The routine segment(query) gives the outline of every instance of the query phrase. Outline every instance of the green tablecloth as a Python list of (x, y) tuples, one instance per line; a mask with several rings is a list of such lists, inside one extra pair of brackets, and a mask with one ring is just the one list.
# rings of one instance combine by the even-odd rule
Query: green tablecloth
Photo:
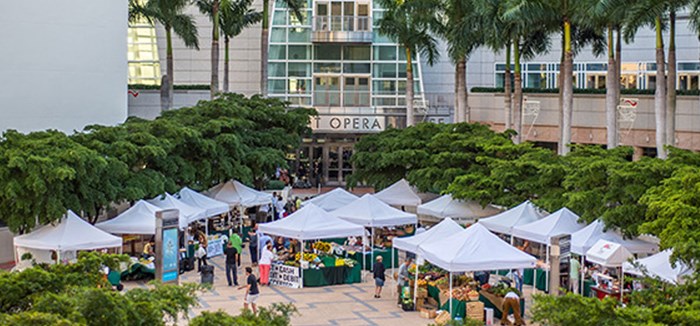
[(148, 268), (147, 266), (140, 263), (134, 263), (129, 266), (129, 268), (121, 273), (121, 280), (137, 280), (146, 278), (150, 278), (155, 276), (155, 269)]
[(435, 287), (436, 286), (427, 285), (427, 288), (428, 296), (434, 299), (435, 299), (439, 306), (441, 305), (440, 298), (440, 292), (439, 288)]
[[(304, 272), (303, 279), (304, 287), (315, 287), (339, 284), (361, 283), (361, 266), (356, 265), (351, 268), (346, 266), (341, 266), (325, 267), (318, 269), (305, 269)], [(341, 275), (345, 273), (343, 282), (341, 282), (330, 280), (325, 276), (328, 275), (334, 274), (334, 276)]]
[[(537, 290), (545, 291), (547, 284), (546, 272), (542, 269), (536, 269), (537, 281)], [(525, 269), (523, 277), (524, 284), (529, 285), (533, 285), (533, 281), (534, 269)]]
[(586, 297), (591, 297), (592, 295), (591, 287), (595, 285), (595, 282), (592, 280), (584, 280), (583, 291), (583, 295)]
[[(374, 260), (378, 256), (382, 256), (384, 266), (388, 269), (392, 267), (391, 260), (391, 249), (374, 249)], [(373, 264), (372, 260), (372, 256), (370, 252), (366, 252), (364, 257), (365, 265), (365, 270), (371, 270)], [(393, 266), (396, 268), (399, 268), (398, 250), (394, 250), (394, 262)], [(357, 252), (350, 258), (352, 258), (362, 264), (362, 252)]]
[(440, 307), (441, 310), (450, 312), (450, 305), (452, 305), (452, 320), (456, 317), (460, 317), (460, 318), (464, 319), (466, 315), (466, 302), (464, 301), (454, 299), (450, 298), (448, 302), (441, 306)]

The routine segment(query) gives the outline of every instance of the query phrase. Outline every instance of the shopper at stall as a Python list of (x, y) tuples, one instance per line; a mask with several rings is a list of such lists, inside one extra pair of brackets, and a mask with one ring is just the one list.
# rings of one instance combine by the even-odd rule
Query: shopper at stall
[(573, 293), (577, 294), (579, 293), (580, 277), (581, 268), (580, 264), (578, 260), (572, 257), (570, 258), (569, 267), (570, 268), (569, 273), (569, 288)]
[(147, 259), (148, 259), (155, 256), (155, 250), (154, 252), (155, 246), (155, 242), (156, 241), (152, 240), (150, 241), (144, 245), (143, 249), (142, 258)]
[(239, 290), (245, 288), (246, 292), (244, 296), (244, 309), (248, 310), (247, 309), (250, 304), (254, 315), (257, 313), (257, 309), (256, 302), (259, 297), (258, 280), (252, 272), (252, 267), (245, 267), (246, 275), (246, 285), (241, 286), (238, 288)]
[(268, 242), (263, 248), (261, 254), (259, 265), (260, 285), (269, 285), (269, 275), (271, 267), (271, 263), (275, 256), (272, 252), (272, 243)]
[(225, 264), (226, 276), (228, 282), (228, 286), (234, 286), (232, 285), (238, 286), (237, 271), (237, 266), (238, 252), (231, 242), (228, 242), (224, 251), (226, 258)]
[(258, 260), (258, 238), (257, 223), (254, 221), (252, 221), (251, 228), (248, 232), (249, 238), (249, 249), (251, 258), (251, 262), (252, 266), (257, 266)]
[(398, 300), (397, 304), (401, 305), (403, 287), (409, 285), (409, 269), (411, 264), (413, 260), (409, 256), (399, 268), (398, 275), (397, 296)]
[(230, 237), (229, 238), (229, 243), (237, 250), (236, 259), (237, 264), (240, 268), (241, 262), (242, 249), (243, 247), (242, 240), (240, 236), (237, 231), (232, 231), (232, 233)]
[(385, 282), (385, 269), (382, 256), (377, 256), (376, 262), (373, 266), (373, 274), (375, 281), (375, 291), (374, 298), (381, 298), (381, 292)]
[(520, 297), (515, 292), (511, 291), (505, 295), (502, 308), (502, 313), (501, 325), (510, 325), (512, 324), (508, 317), (511, 309), (514, 316), (515, 322), (513, 325), (518, 326), (525, 325), (521, 315)]

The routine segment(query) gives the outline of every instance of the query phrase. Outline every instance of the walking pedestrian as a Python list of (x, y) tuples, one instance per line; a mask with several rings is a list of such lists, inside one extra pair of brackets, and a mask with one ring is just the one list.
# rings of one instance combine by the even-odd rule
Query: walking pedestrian
[(252, 267), (245, 267), (246, 275), (246, 285), (241, 286), (238, 288), (239, 290), (245, 288), (246, 292), (244, 296), (244, 309), (248, 310), (249, 304), (251, 307), (254, 315), (257, 313), (257, 309), (256, 302), (258, 300), (259, 296), (258, 280), (252, 272)]
[(376, 261), (373, 267), (373, 274), (375, 281), (375, 291), (374, 298), (381, 298), (381, 292), (385, 282), (385, 269), (382, 256), (377, 256)]
[(237, 251), (236, 258), (237, 266), (240, 267), (241, 263), (242, 248), (243, 248), (242, 240), (240, 236), (237, 231), (232, 231), (232, 233), (230, 237), (229, 238), (229, 242)]
[(272, 252), (272, 243), (268, 242), (262, 249), (261, 257), (259, 262), (259, 266), (260, 284), (263, 285), (269, 285), (269, 276), (271, 265), (274, 255)]
[(226, 275), (228, 286), (234, 286), (232, 285), (238, 286), (237, 271), (237, 262), (238, 252), (231, 242), (228, 242), (226, 247), (224, 251), (226, 258), (225, 265)]

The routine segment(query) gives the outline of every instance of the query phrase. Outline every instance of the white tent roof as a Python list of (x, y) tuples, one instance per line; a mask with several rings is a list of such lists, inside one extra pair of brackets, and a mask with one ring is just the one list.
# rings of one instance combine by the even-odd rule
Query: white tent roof
[(475, 219), (496, 214), (501, 211), (496, 208), (496, 207), (489, 205), (484, 208), (479, 204), (473, 201), (466, 201), (455, 199), (454, 200), (450, 194), (447, 194), (429, 202), (418, 206), (417, 211), (418, 214), (428, 215), (444, 219), (444, 218), (463, 219)]
[(378, 199), (390, 205), (397, 206), (417, 206), (421, 204), (421, 199), (411, 187), (407, 180), (402, 179), (374, 195)]
[(449, 218), (445, 218), (444, 220), (422, 233), (411, 236), (399, 238), (393, 238), (393, 246), (398, 249), (420, 254), (419, 250), (419, 246), (424, 243), (428, 243), (442, 239), (464, 230), (461, 226)]
[(143, 200), (140, 200), (131, 207), (117, 216), (107, 221), (96, 224), (96, 227), (106, 232), (114, 234), (155, 234), (156, 224), (156, 220), (155, 213), (162, 210), (162, 209)]
[(327, 211), (332, 211), (347, 205), (359, 198), (355, 195), (349, 192), (342, 188), (335, 188), (335, 189), (303, 202), (302, 205), (313, 204)]
[(187, 187), (183, 187), (178, 194), (179, 200), (191, 206), (197, 207), (205, 210), (206, 217), (212, 217), (217, 216), (221, 214), (227, 213), (230, 209), (229, 205), (221, 201), (208, 197), (193, 190)]
[(623, 262), (624, 271), (628, 273), (640, 276), (644, 276), (644, 271), (646, 271), (649, 276), (657, 277), (667, 282), (674, 284), (679, 284), (683, 283), (683, 278), (692, 274), (693, 270), (686, 265), (680, 262), (676, 262), (676, 268), (672, 267), (670, 258), (673, 252), (669, 249), (645, 258), (634, 260), (639, 269), (629, 262)]
[(585, 225), (578, 223), (578, 216), (566, 208), (562, 208), (546, 217), (531, 223), (513, 227), (512, 235), (519, 238), (535, 242), (549, 245), (551, 237), (563, 234), (571, 234), (585, 227)]
[(208, 190), (208, 196), (215, 199), (226, 203), (232, 206), (240, 205), (246, 207), (251, 207), (269, 204), (272, 202), (272, 195), (250, 188), (235, 180), (231, 180), (224, 183), (222, 183)]
[(536, 258), (510, 245), (499, 238), (483, 226), (477, 223), (462, 231), (442, 239), (421, 244), (419, 248), (426, 260), (439, 267), (452, 272), (461, 272), (523, 268), (533, 268), (536, 262)]
[(185, 218), (179, 218), (179, 225), (181, 229), (185, 228), (191, 223), (201, 219), (206, 218), (205, 210), (197, 207), (191, 206), (179, 200), (173, 196), (167, 193), (163, 194), (165, 195), (158, 196), (152, 199), (148, 200), (149, 203), (163, 209), (175, 209), (179, 210), (179, 214)]
[(633, 254), (645, 253), (650, 254), (658, 251), (658, 246), (657, 244), (637, 239), (626, 239), (620, 234), (611, 230), (604, 232), (605, 225), (601, 220), (597, 220), (584, 228), (576, 232), (571, 235), (571, 251), (576, 254), (582, 255), (588, 251), (598, 240), (602, 239), (621, 244), (624, 247)]
[(355, 236), (363, 236), (365, 231), (363, 226), (343, 220), (332, 215), (314, 204), (308, 204), (287, 217), (277, 221), (262, 224), (258, 224), (259, 231), (263, 233), (302, 240), (322, 239)]
[(513, 233), (513, 227), (531, 223), (541, 219), (545, 216), (545, 213), (538, 208), (531, 202), (528, 200), (517, 206), (499, 214), (486, 218), (480, 219), (478, 223), (482, 224), (488, 229), (494, 232), (510, 235)]
[(331, 212), (331, 214), (348, 221), (368, 227), (376, 227), (393, 226), (409, 224), (415, 224), (417, 221), (416, 215), (402, 211), (392, 207), (376, 198), (370, 194), (365, 194), (364, 196), (343, 207)]
[(69, 210), (57, 225), (46, 225), (31, 233), (15, 237), (14, 244), (17, 247), (31, 248), (35, 249), (65, 251), (80, 250), (91, 250), (105, 248), (122, 247), (122, 239), (107, 233), (93, 226)]
[(620, 244), (600, 239), (586, 253), (586, 260), (607, 267), (619, 267), (633, 255)]

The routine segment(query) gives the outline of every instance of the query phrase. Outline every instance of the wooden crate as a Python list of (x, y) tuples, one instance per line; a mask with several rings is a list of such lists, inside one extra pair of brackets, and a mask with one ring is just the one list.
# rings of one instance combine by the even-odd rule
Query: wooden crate
[(434, 319), (437, 315), (437, 308), (434, 306), (427, 305), (418, 309), (422, 318), (430, 319)]
[(475, 302), (467, 302), (466, 305), (466, 317), (471, 319), (478, 320), (484, 320), (484, 303), (482, 302), (477, 301)]
[(419, 287), (417, 292), (416, 295), (417, 298), (427, 298), (428, 296), (428, 292), (426, 288)]

